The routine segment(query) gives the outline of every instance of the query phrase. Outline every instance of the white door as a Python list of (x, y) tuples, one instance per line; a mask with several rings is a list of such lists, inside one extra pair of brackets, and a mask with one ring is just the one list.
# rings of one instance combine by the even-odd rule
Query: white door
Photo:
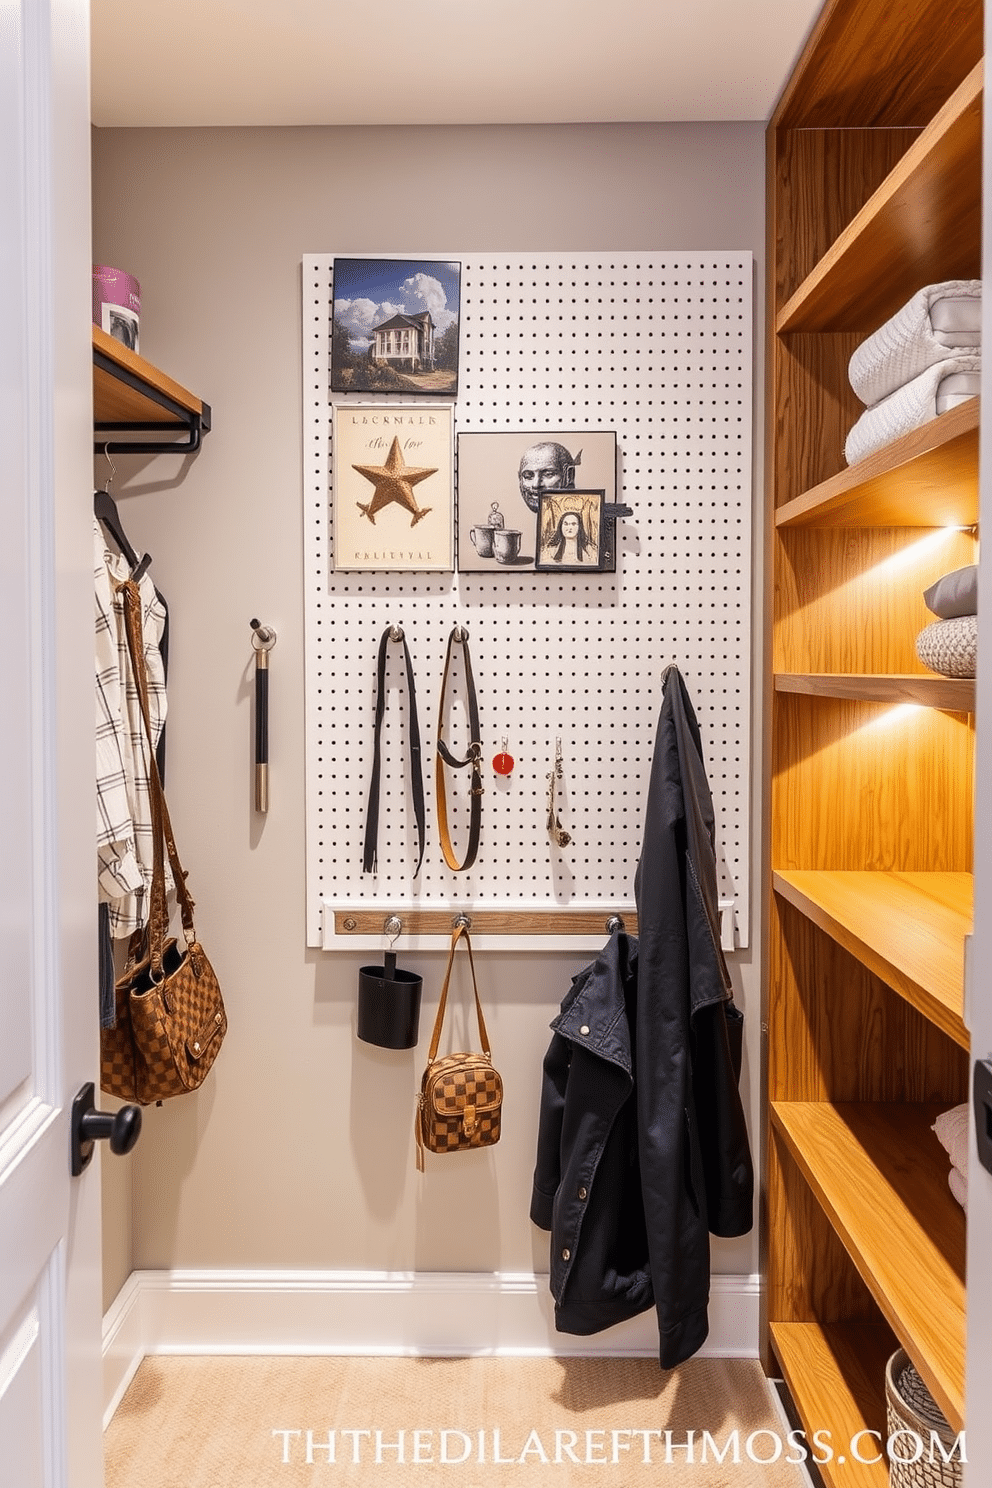
[[(969, 1465), (964, 1472), (966, 1488), (986, 1488), (992, 1471), (992, 1273), (988, 1264), (992, 1246), (992, 1175), (979, 1161), (976, 1138), (977, 1128), (990, 1129), (990, 1115), (973, 1101), (968, 1188), (968, 1243), (967, 1266), (968, 1331), (966, 1415)], [(975, 931), (968, 991), (972, 1062), (992, 1059), (992, 581), (992, 557), (980, 565), (980, 610), (976, 729), (977, 750), (976, 767)], [(992, 136), (992, 110), (986, 107), (984, 120), (983, 179), (983, 340), (987, 349), (992, 337)], [(982, 377), (980, 487), (981, 533), (988, 532), (992, 512), (992, 364), (986, 356)], [(992, 42), (992, 7), (985, 7), (986, 54)]]
[(0, 1479), (15, 1488), (98, 1488), (102, 1483), (100, 1341), (99, 1161), (77, 1179), (70, 1178), (70, 1110), (74, 1094), (97, 1070), (97, 1014), (94, 864), (91, 521), (92, 429), (89, 333), (89, 174), (88, 5), (85, 0), (0, 0), (0, 1465)]

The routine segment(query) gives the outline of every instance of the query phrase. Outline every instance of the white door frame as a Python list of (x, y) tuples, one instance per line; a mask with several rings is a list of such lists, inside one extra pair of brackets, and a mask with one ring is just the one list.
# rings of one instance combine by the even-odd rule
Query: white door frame
[(69, 1110), (78, 1086), (95, 1077), (97, 1056), (92, 638), (92, 366), (89, 329), (90, 235), (89, 0), (0, 0), (0, 262), (5, 303), (0, 309), (0, 448), (3, 452), (0, 656), (4, 656), (5, 720), (0, 735), (0, 815), (11, 831), (0, 845), (0, 1004), (5, 1016), (0, 1085), (0, 1471), (23, 1488), (97, 1488), (103, 1483), (101, 1434), (99, 1161), (75, 1181), (69, 1176)]

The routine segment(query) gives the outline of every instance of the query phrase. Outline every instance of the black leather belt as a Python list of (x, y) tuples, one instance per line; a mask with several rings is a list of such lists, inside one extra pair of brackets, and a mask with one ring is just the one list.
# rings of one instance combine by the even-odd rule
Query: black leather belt
[[(442, 852), (448, 867), (455, 871), (465, 871), (473, 866), (478, 852), (481, 822), (481, 798), (484, 793), (482, 782), (482, 751), (477, 700), (469, 653), (467, 631), (456, 625), (449, 636), (439, 703), (435, 781), (438, 824)], [(450, 665), (455, 645), (462, 645), (470, 734), (469, 753), (462, 760), (454, 756), (442, 740)], [(453, 849), (448, 827), (444, 769), (445, 764), (457, 769), (471, 765), (473, 770), (468, 847), (463, 861), (459, 863)]]
[(368, 802), (364, 849), (363, 872), (374, 872), (377, 868), (377, 844), (381, 763), (381, 734), (386, 695), (385, 678), (387, 647), (390, 639), (403, 645), (409, 703), (409, 733), (412, 794), (418, 833), (418, 859), (413, 878), (419, 874), (423, 859), (425, 842), (425, 797), (423, 780), (421, 746), (412, 661), (403, 630), (392, 625), (383, 632), (379, 646), (377, 668), (377, 695), (374, 734), (374, 755)]

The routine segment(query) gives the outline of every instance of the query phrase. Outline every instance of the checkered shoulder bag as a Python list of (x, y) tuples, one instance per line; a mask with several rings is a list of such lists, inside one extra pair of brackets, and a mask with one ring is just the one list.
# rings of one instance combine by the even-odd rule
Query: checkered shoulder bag
[[(492, 1064), (489, 1042), (476, 981), (471, 945), (466, 926), (458, 925), (453, 932), (447, 967), (418, 1100), (415, 1124), (418, 1170), (424, 1170), (424, 1150), (445, 1153), (494, 1145), (500, 1138), (503, 1089), (501, 1077)], [(462, 938), (468, 950), (482, 1052), (459, 1052), (437, 1057), (455, 951)]]
[[(194, 905), (177, 851), (152, 740), (141, 627), (141, 600), (137, 584), (130, 580), (122, 584), (127, 639), (149, 750), (149, 789), (152, 823), (153, 865), (147, 924), (131, 937), (127, 964), (115, 987), (115, 1024), (101, 1030), (101, 1089), (124, 1100), (146, 1104), (197, 1089), (213, 1065), (227, 1030), (227, 1015), (218, 980), (197, 937), (193, 917)], [(185, 945), (167, 937), (169, 919), (164, 862), (168, 853), (181, 916)]]

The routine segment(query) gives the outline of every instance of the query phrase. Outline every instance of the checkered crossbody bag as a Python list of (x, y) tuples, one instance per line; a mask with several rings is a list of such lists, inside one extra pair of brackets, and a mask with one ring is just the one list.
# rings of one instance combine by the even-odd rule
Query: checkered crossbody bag
[[(153, 864), (147, 924), (131, 938), (127, 963), (115, 987), (115, 1023), (101, 1030), (101, 1089), (122, 1099), (146, 1104), (197, 1089), (214, 1063), (227, 1030), (227, 1012), (216, 976), (196, 934), (193, 916), (194, 905), (178, 854), (154, 751), (145, 673), (140, 594), (137, 584), (129, 580), (122, 585), (128, 646), (149, 750), (149, 790), (152, 820)], [(185, 946), (168, 936), (169, 918), (164, 865), (168, 854), (181, 917)]]
[[(424, 1148), (438, 1154), (494, 1145), (500, 1138), (503, 1089), (501, 1077), (492, 1064), (489, 1042), (477, 986), (470, 940), (465, 926), (459, 924), (453, 932), (449, 957), (416, 1112), (417, 1166), (421, 1172), (424, 1167)], [(459, 1052), (437, 1057), (455, 951), (462, 937), (468, 950), (482, 1052)]]

